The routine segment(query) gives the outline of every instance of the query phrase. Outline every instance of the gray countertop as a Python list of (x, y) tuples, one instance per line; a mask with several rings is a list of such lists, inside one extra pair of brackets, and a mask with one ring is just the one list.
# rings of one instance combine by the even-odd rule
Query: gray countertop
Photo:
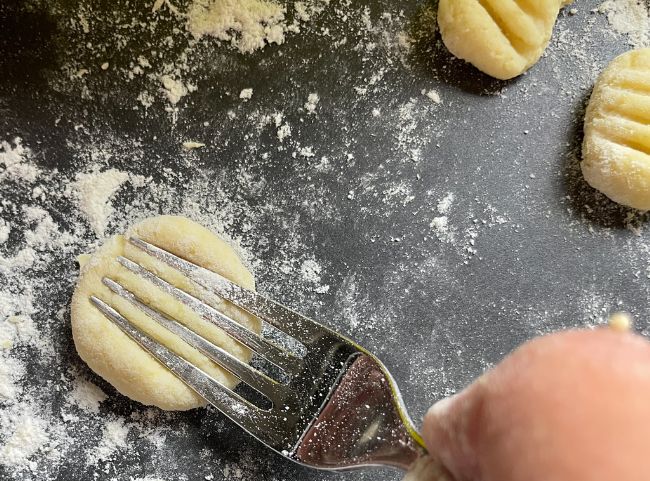
[[(529, 73), (511, 82), (494, 81), (448, 55), (434, 29), (432, 2), (368, 0), (367, 7), (334, 0), (279, 44), (246, 54), (211, 39), (193, 40), (166, 6), (154, 15), (149, 4), (125, 0), (100, 2), (4, 2), (0, 9), (0, 140), (5, 154), (27, 148), (21, 155), (40, 170), (36, 180), (20, 180), (0, 172), (1, 217), (13, 226), (8, 240), (0, 246), (4, 258), (13, 260), (22, 247), (37, 245), (35, 265), (1, 271), (1, 287), (18, 302), (7, 302), (1, 318), (20, 313), (32, 319), (37, 333), (2, 351), (1, 362), (22, 366), (14, 373), (17, 395), (0, 402), (5, 419), (17, 424), (22, 413), (31, 413), (44, 427), (44, 439), (27, 461), (11, 462), (0, 452), (0, 479), (111, 480), (398, 480), (400, 474), (386, 470), (358, 473), (322, 473), (296, 466), (262, 447), (212, 409), (166, 414), (127, 400), (85, 366), (73, 349), (67, 308), (76, 275), (75, 255), (87, 251), (140, 218), (161, 213), (185, 214), (228, 237), (254, 271), (259, 290), (353, 337), (383, 360), (399, 383), (412, 416), (419, 421), (432, 402), (457, 391), (523, 341), (560, 328), (603, 324), (609, 311), (630, 310), (641, 333), (648, 329), (650, 253), (644, 216), (617, 206), (585, 185), (578, 168), (583, 110), (596, 75), (614, 56), (630, 48), (627, 38), (613, 32), (604, 15), (592, 11), (601, 1), (579, 0), (575, 13), (561, 12), (550, 49)], [(111, 168), (126, 173), (129, 179), (109, 203), (113, 207), (105, 233), (93, 231), (75, 193), (79, 172), (93, 175)], [(197, 88), (172, 105), (162, 91), (160, 76), (167, 74)], [(28, 237), (36, 227), (32, 208), (42, 208), (51, 219), (49, 241), (39, 244)], [(313, 92), (320, 98), (313, 114), (304, 107)], [(180, 145), (189, 139), (206, 145), (188, 152)], [(287, 124), (291, 135), (279, 140), (278, 129)], [(239, 98), (245, 88), (254, 89), (250, 100)], [(139, 55), (152, 66), (137, 70)], [(13, 428), (1, 431), (5, 445)], [(20, 296), (31, 296), (28, 309)]]

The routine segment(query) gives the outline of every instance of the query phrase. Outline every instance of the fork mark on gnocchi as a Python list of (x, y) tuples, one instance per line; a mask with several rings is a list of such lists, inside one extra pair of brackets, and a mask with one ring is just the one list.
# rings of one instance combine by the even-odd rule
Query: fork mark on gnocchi
[(539, 7), (543, 7), (543, 3), (535, 0), (513, 0), (514, 2), (520, 9), (539, 22), (545, 23), (544, 20), (544, 10)]
[(443, 41), (452, 54), (471, 63), (484, 72), (499, 79), (509, 79), (520, 75), (538, 61), (549, 42), (554, 24), (561, 7), (573, 0), (440, 0), (438, 11), (438, 21)]
[(528, 51), (529, 47), (526, 40), (526, 36), (521, 34), (520, 27), (517, 23), (518, 19), (516, 13), (512, 12), (512, 5), (508, 6), (493, 1), (495, 0), (476, 0), (479, 5), (483, 8), (490, 18), (500, 31), (503, 37), (512, 47), (518, 54), (524, 54)]
[(650, 48), (627, 52), (615, 59), (602, 73), (595, 86), (585, 115), (585, 134), (581, 167), (585, 178), (589, 184), (617, 202), (641, 210), (650, 210)]
[(650, 156), (650, 146), (636, 141), (625, 136), (617, 134), (611, 131), (607, 131), (603, 129), (596, 130), (598, 140), (599, 139), (620, 147), (624, 147), (630, 150)]

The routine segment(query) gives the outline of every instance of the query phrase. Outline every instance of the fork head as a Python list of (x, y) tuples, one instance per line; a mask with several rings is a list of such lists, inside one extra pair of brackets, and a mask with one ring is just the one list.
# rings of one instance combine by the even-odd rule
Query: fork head
[[(381, 362), (353, 341), (263, 296), (239, 286), (219, 275), (140, 239), (132, 237), (127, 241), (141, 251), (183, 274), (192, 287), (191, 293), (178, 287), (160, 273), (148, 269), (126, 257), (117, 258), (122, 266), (193, 310), (243, 346), (253, 351), (268, 369), (253, 367), (196, 333), (179, 319), (172, 318), (157, 306), (148, 304), (109, 276), (102, 280), (108, 288), (221, 367), (233, 374), (249, 389), (230, 389), (168, 347), (162, 345), (136, 326), (114, 306), (96, 296), (91, 297), (92, 303), (124, 332), (206, 400), (260, 441), (293, 461), (323, 469), (345, 469), (379, 464), (407, 468), (423, 451), (423, 443), (407, 414), (395, 382)], [(225, 300), (262, 320), (290, 341), (282, 345), (245, 328), (217, 308)]]

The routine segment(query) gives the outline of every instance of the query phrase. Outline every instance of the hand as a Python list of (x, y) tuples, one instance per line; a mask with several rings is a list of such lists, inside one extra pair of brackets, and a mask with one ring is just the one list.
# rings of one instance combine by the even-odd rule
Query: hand
[(647, 481), (650, 476), (650, 344), (639, 335), (607, 329), (591, 331), (569, 331), (536, 339), (524, 345), (462, 392), (433, 406), (424, 419), (423, 434), (431, 455), (438, 457), (456, 481)]

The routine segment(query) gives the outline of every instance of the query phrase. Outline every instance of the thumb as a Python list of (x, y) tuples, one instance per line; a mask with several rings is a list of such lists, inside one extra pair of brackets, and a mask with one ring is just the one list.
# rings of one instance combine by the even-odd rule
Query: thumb
[(650, 344), (639, 336), (602, 329), (594, 331), (570, 331), (540, 338), (527, 343), (461, 393), (434, 405), (424, 418), (423, 435), (431, 454), (439, 458), (457, 481), (546, 481), (550, 479), (557, 481), (612, 481), (645, 481), (650, 470), (650, 461), (646, 452), (650, 431)]

